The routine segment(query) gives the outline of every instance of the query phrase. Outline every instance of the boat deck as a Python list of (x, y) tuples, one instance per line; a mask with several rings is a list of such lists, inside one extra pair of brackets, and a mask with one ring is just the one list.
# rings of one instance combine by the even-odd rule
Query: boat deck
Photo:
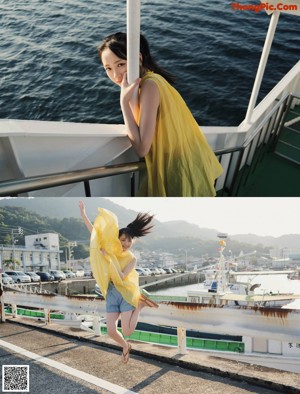
[(241, 186), (237, 197), (300, 197), (300, 170), (298, 165), (289, 162), (283, 158), (276, 155), (272, 152), (270, 152), (265, 154), (264, 158), (257, 166), (256, 170), (250, 175), (246, 184)]
[(257, 164), (253, 169), (250, 169), (248, 174), (243, 179), (238, 194), (239, 197), (300, 197), (300, 106), (298, 105), (287, 113), (285, 121), (285, 125), (276, 144), (271, 146), (266, 146), (259, 152), (257, 152), (254, 159)]

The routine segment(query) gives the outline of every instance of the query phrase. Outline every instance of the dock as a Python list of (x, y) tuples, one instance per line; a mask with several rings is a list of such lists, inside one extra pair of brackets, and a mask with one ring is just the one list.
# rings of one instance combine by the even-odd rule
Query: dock
[(130, 360), (126, 365), (121, 362), (121, 351), (108, 336), (97, 336), (91, 332), (53, 324), (46, 325), (44, 321), (37, 321), (19, 316), (15, 318), (9, 317), (5, 323), (0, 323), (0, 355), (3, 365), (26, 364), (30, 365), (30, 393), (35, 394), (78, 393), (90, 394), (105, 393), (132, 394), (136, 393), (145, 394), (183, 394), (187, 393), (216, 394), (243, 394), (258, 393), (262, 394), (281, 393), (300, 393), (300, 371), (285, 371), (256, 364), (255, 358), (247, 362), (238, 354), (232, 359), (227, 358), (232, 356), (211, 352), (195, 351), (189, 350), (185, 355), (179, 355), (177, 348), (131, 341), (132, 349)]

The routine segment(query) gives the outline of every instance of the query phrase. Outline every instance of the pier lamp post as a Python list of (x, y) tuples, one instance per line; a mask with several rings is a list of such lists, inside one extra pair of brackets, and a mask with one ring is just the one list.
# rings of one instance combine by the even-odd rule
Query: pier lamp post
[[(185, 254), (185, 271), (188, 271), (188, 250), (184, 248), (185, 249), (181, 248), (183, 249), (178, 249), (178, 251), (186, 253)], [(190, 251), (194, 249), (195, 248), (189, 248)]]
[(283, 247), (282, 250), (283, 265), (284, 267), (282, 268), (286, 269), (286, 267), (288, 256), (288, 249), (287, 247)]
[(178, 249), (179, 252), (184, 252), (185, 254), (185, 264), (184, 262), (185, 267), (185, 271), (188, 271), (188, 253), (186, 249)]

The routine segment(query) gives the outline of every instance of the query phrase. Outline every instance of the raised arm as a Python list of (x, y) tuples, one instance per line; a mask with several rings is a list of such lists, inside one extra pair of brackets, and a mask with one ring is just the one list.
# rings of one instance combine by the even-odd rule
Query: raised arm
[(159, 108), (160, 98), (158, 87), (153, 81), (148, 80), (144, 81), (141, 88), (139, 101), (140, 105), (140, 122), (139, 127), (136, 121), (130, 104), (130, 100), (139, 80), (137, 80), (133, 85), (128, 85), (127, 80), (127, 73), (124, 73), (121, 89), (121, 96), (120, 100), (122, 112), (128, 135), (134, 149), (140, 158), (147, 155), (151, 147), (156, 125), (158, 108)]
[(93, 226), (86, 214), (84, 202), (83, 201), (79, 201), (79, 205), (81, 216), (86, 226), (90, 233), (93, 229)]

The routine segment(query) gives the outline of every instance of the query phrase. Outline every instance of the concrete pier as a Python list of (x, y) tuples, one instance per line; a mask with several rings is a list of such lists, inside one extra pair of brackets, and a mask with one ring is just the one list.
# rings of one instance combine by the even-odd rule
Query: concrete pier
[[(164, 275), (154, 276), (139, 276), (139, 282), (140, 286), (145, 287), (147, 290), (152, 291), (171, 287), (182, 286), (203, 282), (204, 278), (204, 274), (200, 273), (187, 273), (183, 274)], [(33, 286), (41, 288), (50, 292), (62, 295), (92, 294), (93, 294), (96, 283), (95, 279), (89, 278), (77, 278), (72, 280), (64, 280), (60, 282), (46, 282), (39, 285), (31, 285)]]
[(97, 336), (93, 333), (51, 324), (47, 326), (42, 322), (18, 317), (8, 319), (6, 323), (0, 324), (0, 356), (3, 364), (29, 364), (31, 373), (30, 394), (51, 394), (71, 392), (75, 394), (117, 393), (128, 394), (136, 393), (147, 394), (199, 394), (245, 394), (300, 393), (300, 378), (298, 373), (291, 373), (244, 362), (239, 360), (229, 360), (215, 353), (209, 352), (190, 351), (184, 355), (178, 355), (176, 348), (130, 341), (133, 347), (128, 365), (121, 362), (121, 351), (112, 340), (105, 336)]

